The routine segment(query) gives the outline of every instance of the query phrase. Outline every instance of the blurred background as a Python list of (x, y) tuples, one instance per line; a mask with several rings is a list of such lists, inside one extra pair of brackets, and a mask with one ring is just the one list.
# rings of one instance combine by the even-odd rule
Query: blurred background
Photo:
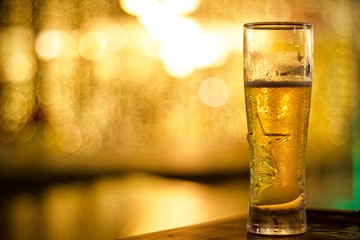
[(359, 74), (360, 34), (357, 28), (360, 23), (360, 2), (355, 0), (317, 0), (273, 1), (231, 0), (221, 1), (199, 0), (0, 0), (0, 161), (1, 211), (0, 226), (4, 239), (74, 239), (83, 238), (87, 239), (116, 238), (203, 221), (247, 211), (248, 148), (246, 138), (246, 122), (243, 87), (242, 55), (243, 23), (257, 21), (300, 21), (314, 23), (314, 57), (313, 90), (307, 156), (307, 176), (308, 206), (316, 208), (360, 209), (360, 83)]

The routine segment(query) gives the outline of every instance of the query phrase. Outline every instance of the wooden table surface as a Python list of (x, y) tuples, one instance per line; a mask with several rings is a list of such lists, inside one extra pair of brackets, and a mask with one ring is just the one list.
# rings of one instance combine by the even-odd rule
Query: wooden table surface
[(124, 240), (164, 240), (168, 239), (175, 240), (218, 240), (222, 239), (231, 240), (240, 240), (244, 239), (253, 240), (266, 240), (270, 239), (293, 240), (323, 240), (360, 239), (360, 212), (346, 211), (307, 210), (309, 231), (305, 234), (285, 237), (259, 235), (247, 233), (245, 228), (246, 222), (246, 216), (242, 215), (201, 224), (191, 226), (151, 233), (123, 239)]

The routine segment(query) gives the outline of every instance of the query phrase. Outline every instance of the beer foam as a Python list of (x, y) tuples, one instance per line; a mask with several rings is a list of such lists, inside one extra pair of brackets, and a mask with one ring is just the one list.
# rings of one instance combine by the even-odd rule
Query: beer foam
[(310, 87), (312, 86), (312, 82), (310, 81), (278, 81), (260, 80), (255, 80), (253, 81), (245, 81), (244, 84), (245, 87), (270, 87), (274, 88), (283, 87)]

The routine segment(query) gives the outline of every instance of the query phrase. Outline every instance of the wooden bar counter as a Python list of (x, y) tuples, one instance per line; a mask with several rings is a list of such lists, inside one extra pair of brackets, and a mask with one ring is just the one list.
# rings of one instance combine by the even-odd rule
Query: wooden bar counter
[(268, 240), (272, 239), (291, 240), (329, 240), (352, 239), (360, 239), (360, 212), (345, 211), (307, 210), (309, 228), (307, 233), (305, 234), (289, 236), (271, 236), (252, 234), (247, 233), (245, 228), (246, 222), (246, 216), (237, 216), (216, 221), (185, 227), (157, 232), (128, 238), (126, 240), (202, 240), (218, 240), (222, 239), (227, 240), (240, 240), (244, 239), (253, 240)]

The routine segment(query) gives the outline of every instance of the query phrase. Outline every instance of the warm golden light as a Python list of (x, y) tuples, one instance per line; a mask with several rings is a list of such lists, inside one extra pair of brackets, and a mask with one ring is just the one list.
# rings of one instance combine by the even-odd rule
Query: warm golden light
[(67, 124), (57, 128), (56, 137), (56, 142), (62, 151), (69, 153), (73, 153), (77, 151), (81, 145), (82, 143), (82, 136), (79, 128), (75, 125), (69, 124)]
[(339, 146), (346, 144), (346, 142), (348, 142), (351, 135), (351, 127), (349, 123), (342, 118), (337, 118), (339, 119), (334, 118), (329, 124), (327, 132), (328, 136), (328, 137), (332, 143), (333, 144)]
[(22, 192), (16, 193), (5, 199), (3, 204), (2, 221), (6, 222), (7, 235), (9, 239), (26, 239), (30, 240), (51, 239), (63, 240), (76, 239), (122, 239), (130, 236), (195, 224), (232, 216), (236, 214), (241, 214), (247, 210), (247, 195), (246, 186), (239, 181), (233, 181), (218, 185), (211, 185), (176, 179), (169, 179), (147, 174), (135, 173), (122, 176), (104, 176), (94, 181), (81, 181), (74, 183), (60, 183), (41, 188), (37, 194), (27, 190)]
[[(160, 46), (160, 55), (167, 71), (171, 75), (177, 77), (185, 77), (191, 75), (197, 66), (196, 57), (200, 54), (195, 52), (199, 46), (198, 44), (198, 40), (200, 32), (200, 28), (195, 21), (188, 19), (180, 19), (162, 19), (167, 24), (162, 27), (164, 28), (159, 28), (159, 25), (155, 25), (148, 24), (148, 29), (154, 33), (155, 31), (163, 35), (156, 36), (160, 39), (161, 48)], [(142, 19), (145, 21), (149, 24), (149, 20)], [(190, 57), (191, 54), (194, 57)], [(170, 32), (166, 30), (170, 30)]]
[(165, 67), (165, 70), (171, 75), (175, 77), (186, 77), (192, 74), (196, 70), (206, 69), (205, 68), (219, 65), (224, 62), (227, 56), (227, 48), (225, 40), (219, 33), (210, 33), (200, 27), (200, 25), (195, 21), (191, 19), (179, 19), (174, 22), (169, 21), (169, 19), (164, 19), (169, 25), (168, 29), (175, 27), (171, 35), (166, 29), (159, 29), (157, 30), (163, 34), (162, 36), (157, 36), (161, 45), (160, 48), (160, 55)]
[(199, 6), (202, 0), (185, 0), (181, 1), (173, 0), (166, 0), (162, 1), (152, 0), (119, 0), (120, 4), (126, 12), (132, 15), (139, 16), (146, 15), (144, 14), (150, 13), (155, 15), (162, 14), (166, 13), (172, 15), (186, 15), (190, 14), (196, 10)]
[[(243, 23), (253, 21), (281, 20), (313, 22), (317, 29), (315, 33), (315, 56), (314, 80), (309, 131), (309, 150), (318, 154), (327, 155), (329, 150), (344, 151), (352, 139), (352, 122), (358, 107), (359, 89), (356, 53), (359, 47), (353, 33), (354, 20), (350, 1), (322, 5), (310, 0), (305, 3), (296, 1), (277, 4), (266, 1), (233, 1), (228, 5), (213, 1), (189, 0), (159, 0), (79, 1), (38, 1), (35, 5), (28, 0), (23, 3), (5, 0), (0, 11), (3, 15), (0, 31), (0, 140), (11, 144), (25, 142), (50, 154), (78, 156), (94, 157), (105, 152), (123, 164), (150, 164), (146, 153), (154, 153), (154, 168), (159, 167), (161, 159), (175, 169), (195, 169), (209, 165), (208, 155), (218, 151), (228, 158), (231, 165), (244, 166), (247, 159), (246, 124), (242, 78)], [(140, 156), (144, 159), (142, 163), (130, 160)], [(296, 55), (296, 43), (289, 43)], [(288, 107), (284, 98), (283, 108)], [(330, 155), (334, 162), (339, 161)]]
[(283, 0), (279, 0), (277, 4), (269, 3), (271, 2), (266, 2), (264, 5), (266, 14), (267, 14), (269, 18), (272, 18), (273, 16), (277, 16), (277, 19), (280, 20), (285, 20), (290, 18), (291, 16), (291, 11), (288, 2)]
[(15, 88), (4, 92), (1, 98), (2, 101), (6, 107), (2, 109), (2, 121), (3, 127), (6, 127), (6, 130), (16, 132), (20, 130), (26, 122), (30, 116), (34, 102), (33, 96), (32, 89), (28, 87), (22, 87), (17, 89)]
[(55, 58), (59, 56), (64, 46), (62, 33), (54, 29), (48, 29), (39, 33), (37, 36), (34, 47), (36, 52), (40, 59), (46, 60), (50, 60)]
[(128, 35), (126, 29), (119, 23), (115, 23), (105, 26), (103, 31), (106, 38), (107, 46), (107, 51), (111, 51), (112, 52), (121, 50), (125, 45), (126, 44)]
[(199, 96), (203, 103), (211, 107), (218, 107), (223, 105), (227, 102), (229, 95), (229, 91), (227, 86), (225, 82), (222, 80), (218, 78), (208, 78), (203, 81), (200, 86), (199, 91)]
[(2, 65), (4, 77), (2, 80), (5, 81), (17, 83), (32, 80), (36, 70), (36, 63), (34, 58), (32, 54), (33, 52), (33, 36), (30, 29), (25, 27), (9, 27), (11, 28), (1, 30), (0, 50), (2, 57)]
[(13, 239), (17, 239), (26, 238), (36, 235), (37, 233), (35, 229), (36, 221), (36, 214), (37, 206), (36, 199), (29, 194), (23, 193), (14, 197), (12, 202), (9, 204), (8, 209), (12, 214), (8, 215), (11, 224), (9, 227), (12, 231), (13, 235)]
[(7, 81), (14, 82), (20, 82), (27, 81), (31, 80), (35, 72), (36, 66), (35, 60), (31, 54), (26, 52), (15, 52), (11, 54), (10, 54), (6, 60), (4, 62), (4, 70), (5, 76)]
[[(0, 174), (5, 192), (1, 195), (0, 238), (33, 240), (46, 239), (66, 240), (73, 239), (116, 239), (223, 218), (247, 211), (248, 184), (230, 176), (241, 176), (248, 171), (249, 163), (243, 78), (243, 26), (245, 22), (278, 20), (310, 22), (314, 24), (314, 66), (307, 154), (310, 206), (332, 208), (334, 199), (348, 197), (356, 200), (356, 185), (359, 181), (356, 158), (352, 166), (351, 152), (357, 154), (355, 125), (359, 123), (360, 95), (359, 66), (360, 38), (359, 31), (360, 1), (347, 0), (333, 1), (299, 0), (288, 1), (246, 0), (221, 1), (217, 0), (20, 0), (1, 0), (0, 7)], [(210, 184), (176, 178), (178, 177), (210, 180)], [(144, 171), (177, 177), (169, 178), (144, 174)], [(295, 50), (292, 57), (296, 62), (296, 43), (287, 43)], [(281, 108), (285, 111), (289, 101), (284, 97)], [(340, 192), (334, 192), (334, 183), (339, 185)]]
[(94, 75), (98, 81), (117, 81), (114, 79), (118, 79), (121, 77), (123, 69), (122, 68), (122, 63), (123, 59), (118, 55), (114, 55), (106, 54), (102, 57), (101, 61), (98, 61), (96, 65), (94, 67)]
[(128, 13), (138, 16), (140, 22), (148, 32), (150, 36), (160, 44), (159, 50), (159, 54), (163, 62), (164, 67), (168, 74), (174, 77), (181, 78), (190, 76), (195, 70), (204, 68), (218, 64), (222, 61), (227, 53), (226, 44), (219, 34), (209, 34), (201, 27), (195, 19), (185, 16), (196, 10), (200, 2), (191, 0), (179, 2), (167, 0), (162, 2), (152, 1), (124, 1), (119, 2)]
[(107, 44), (106, 37), (102, 32), (89, 32), (84, 34), (80, 40), (79, 45), (79, 54), (84, 58), (88, 60), (95, 60), (101, 57), (105, 52), (107, 48)]

